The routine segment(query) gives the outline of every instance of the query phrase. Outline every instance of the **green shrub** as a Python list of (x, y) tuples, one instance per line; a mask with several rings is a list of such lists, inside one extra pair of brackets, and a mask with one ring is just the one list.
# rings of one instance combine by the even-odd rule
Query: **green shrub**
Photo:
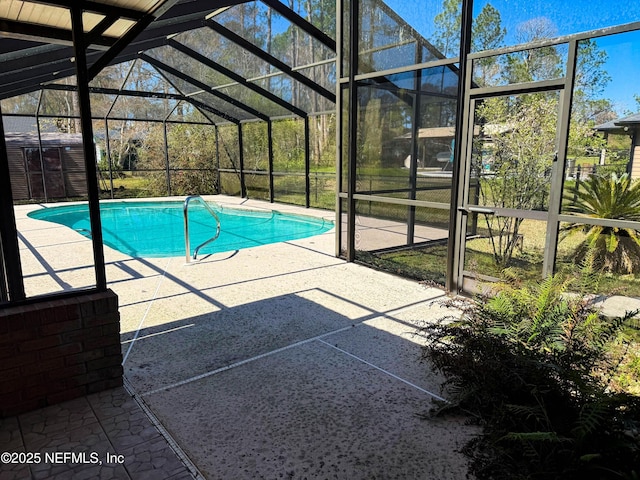
[(447, 379), (445, 387), (452, 403), (442, 403), (434, 414), (459, 409), (475, 417), (484, 427), (484, 435), (468, 444), (465, 451), (472, 457), (472, 467), (478, 479), (576, 479), (637, 478), (640, 473), (640, 398), (615, 388), (621, 383), (614, 381), (626, 354), (633, 350), (633, 339), (624, 334), (630, 327), (637, 328), (632, 311), (622, 318), (608, 319), (601, 315), (586, 292), (591, 291), (593, 276), (587, 271), (580, 275), (554, 275), (541, 282), (521, 285), (508, 281), (501, 285), (495, 295), (481, 297), (473, 301), (456, 299), (447, 303), (462, 313), (424, 326), (421, 332), (427, 341), (424, 352), (434, 368), (444, 373)]

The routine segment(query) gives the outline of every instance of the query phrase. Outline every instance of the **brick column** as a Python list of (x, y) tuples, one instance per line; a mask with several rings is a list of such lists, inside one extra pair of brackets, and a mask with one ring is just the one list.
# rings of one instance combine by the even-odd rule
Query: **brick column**
[(7, 306), (0, 309), (0, 418), (13, 415), (121, 385), (123, 375), (118, 304), (118, 297), (110, 290), (98, 293), (86, 293), (71, 297), (41, 301), (23, 306)]

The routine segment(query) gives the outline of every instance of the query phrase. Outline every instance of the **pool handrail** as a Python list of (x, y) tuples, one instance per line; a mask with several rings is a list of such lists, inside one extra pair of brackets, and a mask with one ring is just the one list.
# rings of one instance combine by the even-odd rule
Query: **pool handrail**
[[(219, 218), (215, 211), (211, 207), (200, 195), (190, 195), (185, 198), (183, 206), (185, 240), (186, 262), (189, 263), (193, 260), (197, 260), (197, 254), (200, 249), (206, 245), (216, 240), (219, 236), (221, 227)], [(188, 208), (191, 201), (199, 200), (209, 213), (213, 216), (216, 221), (216, 232), (214, 236), (197, 246), (194, 251), (193, 257), (191, 257), (190, 252), (189, 226), (188, 217)]]

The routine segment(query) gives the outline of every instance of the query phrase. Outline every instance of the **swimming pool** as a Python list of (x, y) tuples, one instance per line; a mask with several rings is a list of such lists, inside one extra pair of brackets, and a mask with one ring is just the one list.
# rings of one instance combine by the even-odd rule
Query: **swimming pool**
[[(101, 203), (100, 208), (104, 244), (121, 252), (134, 257), (168, 257), (185, 255), (183, 201), (128, 201)], [(276, 211), (259, 211), (229, 208), (209, 203), (220, 219), (220, 234), (217, 239), (200, 250), (198, 255), (229, 251), (312, 236), (323, 233), (334, 227), (333, 222), (306, 216), (280, 213)], [(40, 209), (29, 213), (29, 217), (67, 226), (87, 237), (91, 237), (88, 205), (63, 205)], [(199, 202), (189, 205), (189, 233), (192, 255), (195, 248), (216, 234), (216, 221)]]

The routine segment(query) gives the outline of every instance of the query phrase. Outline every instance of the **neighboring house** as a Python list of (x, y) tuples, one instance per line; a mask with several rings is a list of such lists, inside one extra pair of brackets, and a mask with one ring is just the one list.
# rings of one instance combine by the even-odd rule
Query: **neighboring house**
[(3, 118), (8, 157), (13, 200), (45, 199), (44, 200), (83, 196), (87, 194), (83, 147), (81, 134), (69, 134), (58, 132), (55, 126), (43, 123), (39, 139), (35, 117), (15, 117), (7, 116)]
[[(420, 128), (417, 133), (418, 153), (418, 167), (442, 170), (451, 170), (453, 158), (453, 141), (455, 133), (455, 127), (451, 126)], [(401, 159), (397, 157), (404, 155), (411, 147), (411, 141), (413, 134), (409, 132), (394, 139), (390, 144), (395, 150), (395, 164), (397, 165)], [(402, 162), (404, 167), (409, 168), (410, 156), (406, 156)]]
[(640, 113), (638, 113), (619, 119), (613, 120), (597, 126), (594, 129), (605, 134), (605, 140), (610, 134), (621, 135), (627, 135), (631, 137), (631, 146), (628, 170), (634, 180), (640, 178)]

